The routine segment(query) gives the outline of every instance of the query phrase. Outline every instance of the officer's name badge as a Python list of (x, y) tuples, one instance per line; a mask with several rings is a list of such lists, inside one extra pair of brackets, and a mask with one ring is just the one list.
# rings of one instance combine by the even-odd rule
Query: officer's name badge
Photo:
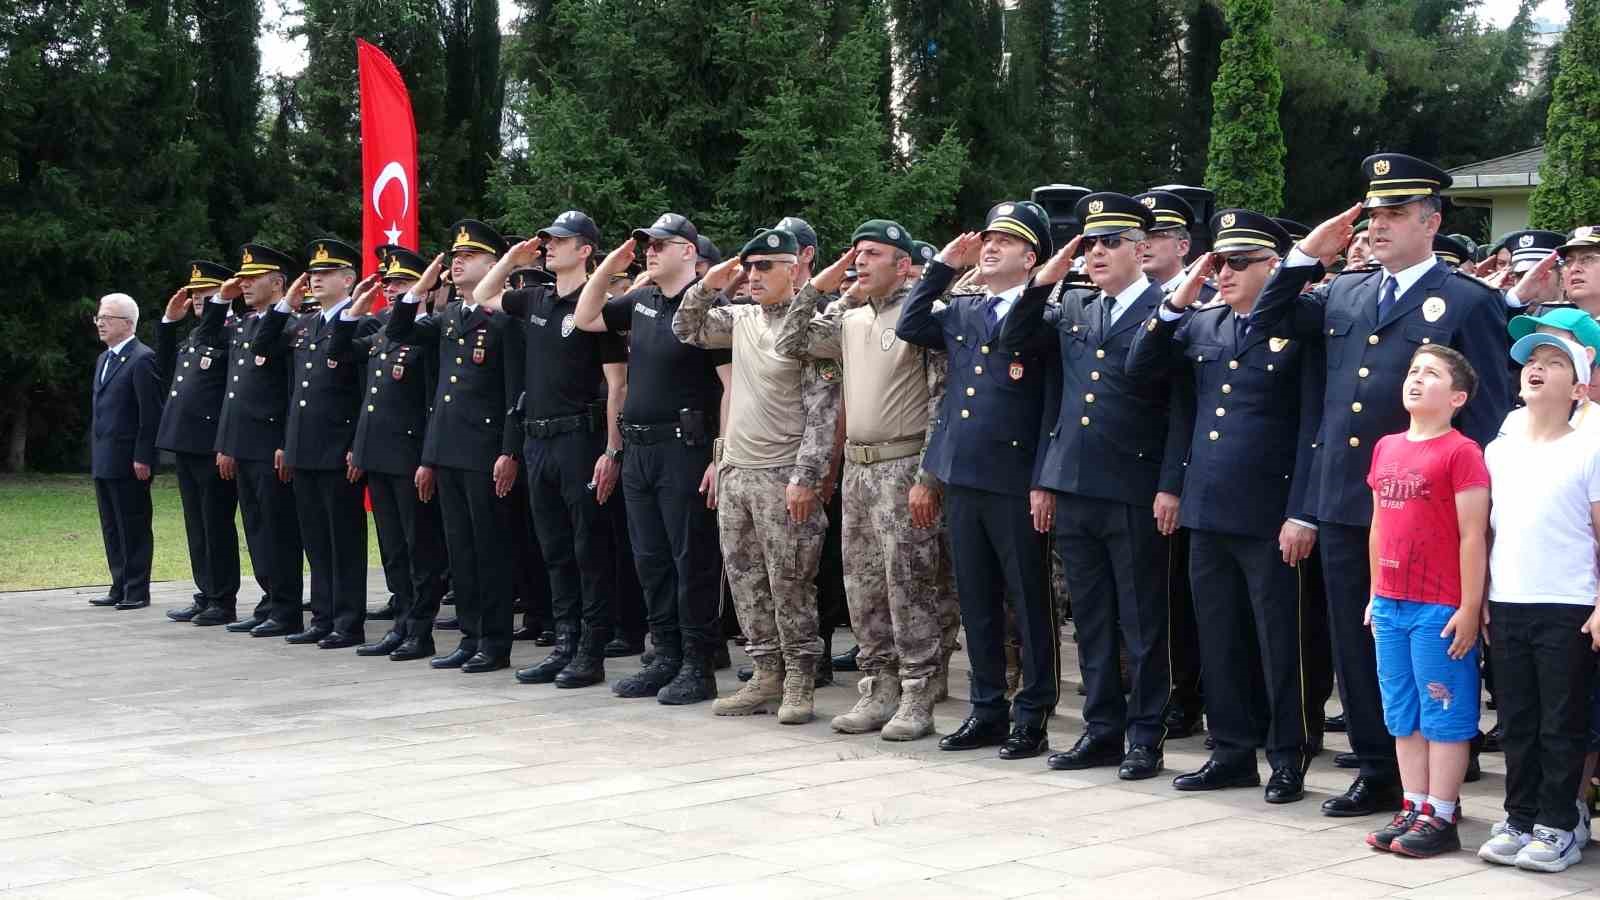
[(1423, 315), (1425, 320), (1430, 323), (1438, 321), (1444, 314), (1447, 308), (1446, 301), (1441, 297), (1434, 296), (1427, 299), (1422, 306)]
[(1024, 375), (1024, 367), (1021, 361), (1012, 361), (1009, 365), (1008, 370), (1008, 374), (1011, 380), (1016, 381), (1020, 381)]
[(888, 352), (893, 346), (895, 341), (896, 335), (893, 330), (885, 330), (882, 335), (880, 341), (880, 346), (883, 351)]
[(1289, 338), (1273, 337), (1268, 339), (1271, 352), (1277, 353), (1282, 351), (1289, 343)]

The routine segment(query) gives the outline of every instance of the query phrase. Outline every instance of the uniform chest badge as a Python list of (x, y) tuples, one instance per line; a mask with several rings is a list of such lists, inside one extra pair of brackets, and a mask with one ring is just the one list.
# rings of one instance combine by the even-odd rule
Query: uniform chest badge
[(332, 369), (336, 369), (339, 363), (336, 359), (329, 358), (326, 361), (327, 368)]
[(1008, 375), (1011, 380), (1016, 381), (1020, 381), (1024, 376), (1024, 367), (1022, 361), (1013, 361), (1009, 364), (1008, 371)]
[(395, 364), (392, 368), (391, 372), (393, 380), (398, 381), (403, 379), (405, 372), (405, 366), (402, 364)]
[(563, 338), (569, 337), (573, 332), (575, 328), (575, 314), (568, 314), (563, 319), (561, 325), (561, 333)]
[(485, 362), (486, 352), (485, 348), (481, 346), (476, 346), (472, 352), (472, 359), (474, 364), (481, 365)]
[(263, 356), (254, 356), (254, 363), (256, 367), (264, 366), (267, 362), (267, 357)]
[(210, 368), (212, 362), (212, 358), (207, 356), (202, 356), (199, 362), (199, 368), (202, 370), (206, 370)]
[(892, 348), (895, 342), (896, 334), (893, 330), (885, 330), (881, 336), (880, 341), (880, 349), (886, 352)]
[(1288, 345), (1291, 339), (1278, 337), (1271, 337), (1268, 342), (1270, 351), (1274, 353), (1278, 353), (1283, 351)]
[(1430, 323), (1438, 321), (1445, 313), (1447, 309), (1446, 301), (1441, 297), (1434, 296), (1427, 299), (1422, 306), (1423, 318)]

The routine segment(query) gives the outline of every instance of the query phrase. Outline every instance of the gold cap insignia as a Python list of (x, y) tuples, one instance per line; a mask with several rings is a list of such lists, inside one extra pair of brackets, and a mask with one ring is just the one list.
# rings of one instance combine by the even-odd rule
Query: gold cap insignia
[(1391, 165), (1389, 161), (1385, 159), (1381, 159), (1374, 162), (1373, 169), (1374, 176), (1385, 176), (1391, 171)]
[(1100, 214), (1104, 209), (1104, 201), (1096, 200), (1090, 202), (1088, 206), (1088, 212), (1092, 215)]
[(472, 237), (465, 226), (462, 226), (455, 238), (456, 243), (468, 243), (472, 241)]
[(202, 279), (203, 275), (197, 266), (193, 266), (191, 270), (191, 281), (197, 281)]
[(1519, 238), (1518, 243), (1519, 248), (1526, 248), (1531, 247), (1534, 241), (1533, 235), (1524, 235)]
[(313, 256), (313, 262), (323, 262), (328, 261), (331, 257), (325, 245), (319, 244)]
[(247, 248), (243, 250), (241, 260), (241, 266), (247, 266), (253, 263), (253, 258), (251, 253)]
[(1234, 213), (1227, 213), (1222, 216), (1220, 220), (1220, 224), (1222, 228), (1231, 228), (1235, 225), (1236, 217)]
[(396, 256), (391, 256), (389, 259), (388, 272), (392, 273), (400, 271), (402, 267), (400, 259)]
[(1289, 344), (1289, 339), (1280, 337), (1272, 337), (1268, 339), (1271, 352), (1276, 353), (1280, 352)]

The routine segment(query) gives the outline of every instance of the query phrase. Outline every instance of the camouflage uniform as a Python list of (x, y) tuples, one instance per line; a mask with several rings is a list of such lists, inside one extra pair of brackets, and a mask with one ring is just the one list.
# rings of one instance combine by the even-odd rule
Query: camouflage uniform
[(673, 332), (683, 342), (708, 349), (733, 348), (734, 390), (723, 453), (719, 463), (718, 518), (725, 563), (740, 625), (747, 640), (745, 649), (758, 664), (781, 651), (785, 661), (809, 674), (822, 650), (817, 623), (815, 576), (828, 521), (819, 498), (806, 522), (791, 524), (786, 508), (785, 490), (791, 483), (816, 488), (829, 466), (839, 406), (837, 363), (799, 361), (780, 356), (771, 348), (784, 306), (735, 305), (711, 306), (716, 293), (701, 283), (689, 289), (673, 320)]

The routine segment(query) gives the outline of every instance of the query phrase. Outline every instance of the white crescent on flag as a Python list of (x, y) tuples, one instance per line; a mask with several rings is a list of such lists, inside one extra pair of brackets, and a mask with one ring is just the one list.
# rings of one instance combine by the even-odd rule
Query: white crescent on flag
[(373, 183), (372, 194), (372, 202), (374, 211), (378, 216), (382, 216), (380, 197), (388, 182), (392, 180), (399, 180), (403, 193), (403, 205), (400, 214), (403, 218), (409, 210), (409, 182), (404, 168), (399, 161), (390, 161), (381, 171)]

